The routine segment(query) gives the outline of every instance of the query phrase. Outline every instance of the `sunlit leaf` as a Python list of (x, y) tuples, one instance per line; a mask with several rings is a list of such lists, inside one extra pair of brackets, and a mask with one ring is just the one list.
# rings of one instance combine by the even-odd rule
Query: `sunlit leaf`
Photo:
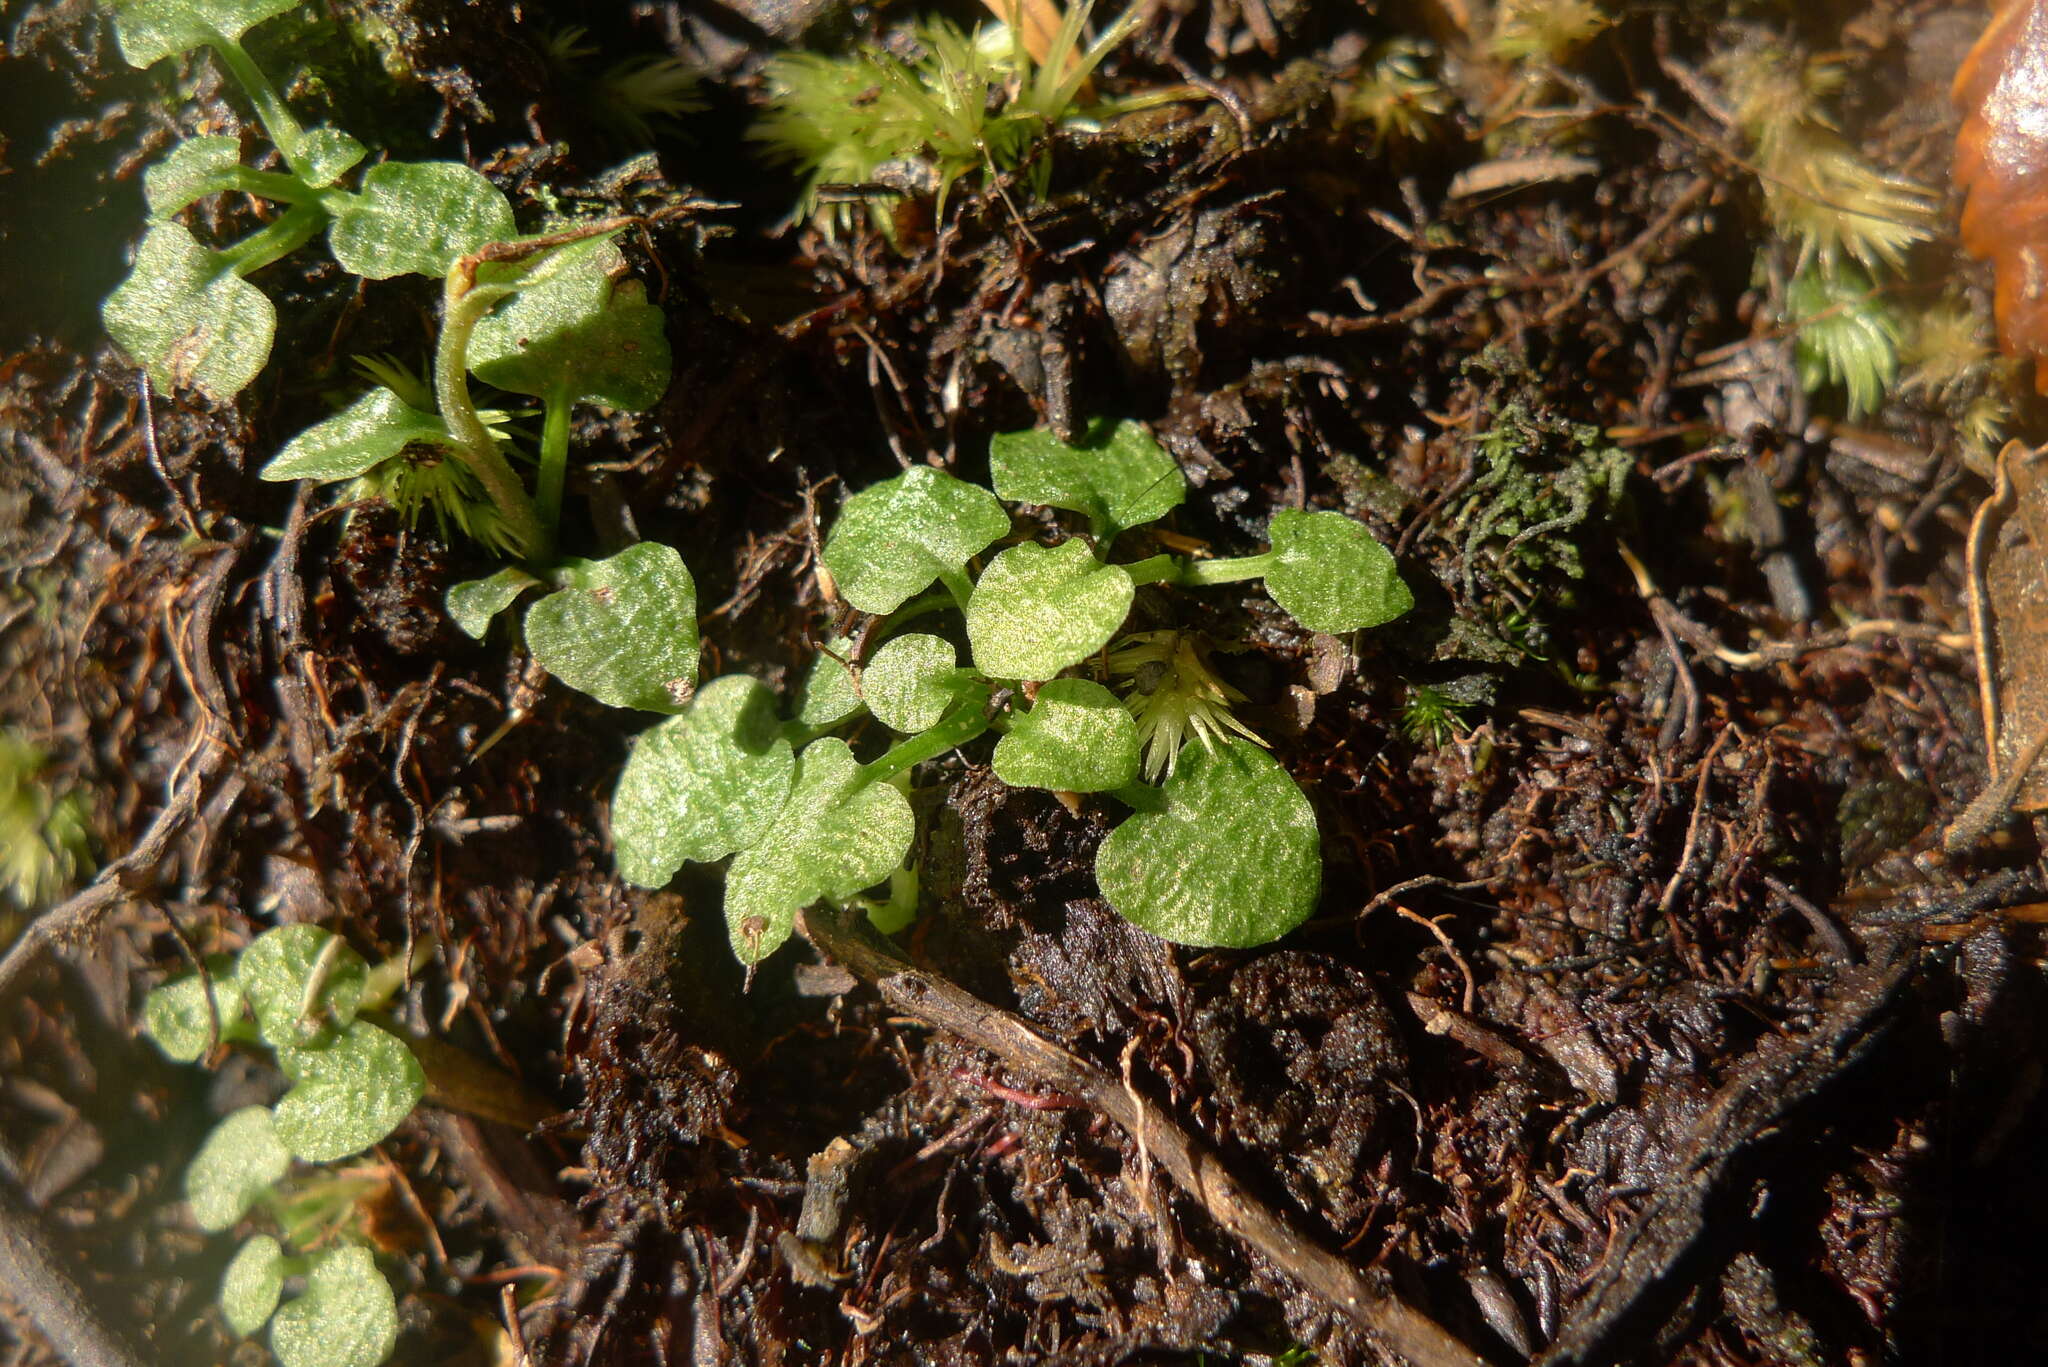
[(271, 1329), (271, 1347), (283, 1367), (377, 1367), (391, 1356), (397, 1342), (399, 1327), (395, 1300), (369, 1249), (357, 1245), (343, 1245), (318, 1254), (309, 1271), (305, 1291), (276, 1310)]
[(284, 1253), (277, 1240), (271, 1236), (258, 1234), (245, 1241), (227, 1267), (218, 1299), (230, 1328), (236, 1333), (246, 1337), (254, 1334), (270, 1317), (277, 1307), (284, 1280)]
[(807, 727), (822, 728), (832, 726), (863, 710), (864, 705), (855, 687), (850, 661), (854, 643), (845, 636), (835, 635), (825, 643), (813, 660), (803, 687), (797, 720)]
[(255, 24), (298, 7), (300, 0), (114, 0), (112, 7), (116, 37), (124, 59), (133, 67), (144, 68), (167, 56), (179, 54), (221, 39), (234, 40)]
[(374, 280), (406, 273), (443, 277), (455, 260), (490, 242), (511, 239), (517, 231), (511, 205), (489, 180), (467, 165), (451, 162), (385, 162), (368, 169), (357, 195), (333, 198), (330, 243), (337, 261), (350, 273)]
[(363, 395), (342, 412), (303, 431), (293, 438), (261, 472), (261, 478), (271, 481), (306, 479), (328, 482), (359, 476), (418, 441), (444, 447), (453, 441), (440, 416), (409, 407), (393, 390), (379, 387)]
[(481, 640), (488, 630), (491, 621), (529, 587), (538, 586), (541, 582), (517, 566), (509, 566), (486, 577), (459, 582), (449, 588), (445, 601), (450, 617), (462, 631), (473, 639)]
[(1003, 499), (1062, 508), (1087, 515), (1097, 536), (1105, 545), (1121, 531), (1164, 516), (1185, 499), (1186, 480), (1177, 464), (1140, 425), (1127, 419), (1112, 426), (1099, 424), (1080, 445), (1068, 445), (1050, 431), (1038, 430), (1001, 434), (990, 439), (990, 471), (995, 492)]
[(1412, 593), (1400, 579), (1391, 553), (1358, 521), (1338, 512), (1305, 512), (1285, 508), (1272, 516), (1269, 533), (1274, 563), (1265, 572), (1266, 587), (1273, 598), (1301, 624), (1314, 632), (1339, 633), (1380, 625), (1404, 614), (1413, 606)]
[(204, 1230), (221, 1231), (235, 1224), (253, 1203), (288, 1171), (292, 1156), (275, 1129), (272, 1111), (262, 1106), (249, 1106), (232, 1113), (215, 1126), (186, 1169), (184, 1181), (186, 1195), (196, 1223)]
[(468, 352), (469, 368), (482, 380), (501, 389), (544, 398), (595, 402), (625, 410), (644, 410), (659, 401), (670, 377), (671, 360), (662, 311), (647, 302), (645, 286), (629, 274), (624, 260), (611, 237), (594, 237), (556, 249), (552, 258), (516, 294), (477, 326)]
[(862, 491), (847, 501), (824, 547), (823, 559), (842, 597), (859, 610), (877, 614), (891, 612), (943, 574), (958, 572), (972, 556), (1008, 532), (1010, 519), (990, 492), (921, 465)]
[(537, 661), (557, 679), (611, 706), (678, 714), (688, 704), (697, 679), (699, 642), (694, 581), (676, 550), (658, 543), (642, 542), (602, 561), (570, 560), (562, 568), (568, 585), (533, 605), (526, 618), (527, 642)]
[(192, 386), (221, 401), (233, 397), (253, 380), (268, 359), (275, 327), (275, 310), (263, 293), (234, 274), (229, 257), (202, 247), (181, 225), (161, 222), (151, 228), (139, 246), (132, 271), (104, 302), (101, 316), (110, 336), (165, 390)]
[(411, 1050), (394, 1035), (364, 1020), (357, 1020), (325, 1042), (307, 1047), (280, 1046), (277, 1051), (279, 1066), (294, 1085), (275, 1106), (276, 1135), (294, 1155), (310, 1162), (330, 1162), (356, 1154), (383, 1139), (407, 1117), (425, 1093), (424, 1073)]
[(998, 777), (1011, 786), (1044, 788), (1076, 792), (1111, 791), (1136, 780), (1140, 754), (1137, 726), (1128, 708), (1107, 689), (1089, 680), (1068, 678), (1043, 683), (1028, 711), (1014, 717), (1009, 732), (997, 744), (991, 763)]
[(303, 923), (276, 928), (261, 935), (241, 952), (236, 975), (255, 1017), (262, 1040), (274, 1046), (299, 1045), (315, 1040), (352, 1021), (364, 991), (367, 967), (361, 956), (326, 929)]
[[(207, 1052), (217, 1020), (222, 1039), (248, 1033), (243, 1021), (244, 996), (231, 959), (224, 955), (208, 958), (209, 979), (205, 981), (195, 972), (153, 989), (143, 1001), (142, 1026), (168, 1058), (178, 1062), (195, 1062)], [(208, 985), (212, 995), (211, 1009), (208, 1000)]]
[(1027, 542), (1008, 548), (992, 560), (975, 585), (966, 614), (966, 627), (976, 669), (994, 679), (1047, 680), (1103, 648), (1128, 616), (1135, 590), (1130, 576), (1121, 566), (1101, 564), (1081, 541), (1072, 539), (1050, 548)]
[(903, 734), (922, 731), (936, 724), (960, 694), (962, 682), (953, 645), (933, 635), (911, 633), (892, 638), (876, 651), (862, 673), (862, 691), (869, 710), (885, 725)]

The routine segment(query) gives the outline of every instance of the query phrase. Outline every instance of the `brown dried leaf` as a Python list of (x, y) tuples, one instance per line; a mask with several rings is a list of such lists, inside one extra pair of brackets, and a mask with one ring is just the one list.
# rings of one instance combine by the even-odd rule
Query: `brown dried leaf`
[(1964, 116), (1957, 143), (1953, 180), (1968, 195), (1961, 221), (1961, 241), (1968, 252), (1994, 260), (1997, 281), (1995, 307), (2001, 343), (2008, 354), (2036, 358), (2036, 389), (2048, 394), (2048, 0), (2008, 0), (1977, 41), (1956, 75), (1951, 96)]

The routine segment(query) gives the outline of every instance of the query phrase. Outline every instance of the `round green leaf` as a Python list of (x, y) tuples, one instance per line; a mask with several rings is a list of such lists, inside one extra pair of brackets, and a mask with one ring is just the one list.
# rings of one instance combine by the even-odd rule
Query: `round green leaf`
[(176, 55), (224, 38), (231, 41), (256, 24), (297, 7), (301, 0), (114, 0), (113, 17), (117, 41), (126, 62), (140, 69), (168, 56)]
[(252, 1336), (271, 1316), (278, 1304), (284, 1279), (284, 1255), (278, 1240), (268, 1235), (256, 1235), (245, 1241), (227, 1267), (218, 1299), (230, 1328), (240, 1336)]
[(612, 831), (618, 870), (629, 881), (644, 887), (662, 887), (685, 861), (713, 862), (757, 842), (782, 810), (790, 791), (795, 762), (791, 744), (780, 736), (775, 696), (765, 685), (745, 675), (729, 675), (706, 684), (682, 714), (664, 721), (638, 737), (613, 797)]
[(1308, 630), (1335, 634), (1379, 625), (1405, 614), (1413, 605), (1412, 593), (1398, 575), (1393, 557), (1361, 523), (1341, 513), (1282, 510), (1272, 516), (1269, 533), (1274, 562), (1264, 575), (1269, 594)]
[(1009, 531), (1009, 518), (992, 494), (939, 471), (921, 465), (862, 491), (846, 502), (821, 555), (841, 597), (860, 611), (879, 614), (891, 612), (943, 574), (958, 572), (970, 558)]
[(1122, 566), (1100, 564), (1081, 541), (1071, 539), (1051, 548), (1025, 542), (995, 556), (976, 584), (966, 612), (966, 627), (976, 669), (995, 679), (1047, 680), (1101, 649), (1119, 629), (1130, 610), (1135, 586)]
[(194, 137), (180, 142), (161, 160), (148, 168), (144, 175), (145, 198), (151, 219), (164, 219), (205, 196), (243, 187), (247, 169), (241, 165), (239, 140), (225, 135)]
[[(300, 923), (266, 931), (241, 952), (235, 975), (255, 1016), (260, 1037), (273, 1046), (305, 1045), (353, 1021), (364, 990), (367, 966), (362, 957), (322, 927)], [(310, 1004), (306, 998), (317, 974), (319, 981)]]
[(357, 1020), (326, 1043), (303, 1047), (278, 1047), (279, 1066), (294, 1085), (274, 1108), (276, 1135), (293, 1155), (311, 1162), (329, 1162), (353, 1155), (384, 1138), (403, 1121), (424, 1095), (425, 1081), (419, 1062), (401, 1039), (367, 1021)]
[(878, 649), (862, 673), (862, 692), (869, 710), (885, 725), (900, 733), (915, 733), (934, 726), (962, 692), (954, 646), (937, 636), (913, 633), (894, 637)]
[(342, 412), (299, 433), (260, 473), (267, 482), (306, 479), (327, 482), (357, 477), (418, 441), (443, 446), (452, 442), (444, 422), (437, 415), (409, 407), (394, 391), (382, 387), (369, 391)]
[(379, 1367), (395, 1350), (399, 1329), (395, 1297), (368, 1249), (358, 1245), (344, 1245), (319, 1254), (309, 1270), (306, 1291), (276, 1310), (271, 1329), (271, 1346), (283, 1367)]
[(1014, 717), (1009, 733), (996, 744), (992, 764), (999, 779), (1014, 787), (1037, 787), (1074, 792), (1110, 791), (1126, 786), (1137, 778), (1140, 748), (1136, 724), (1129, 710), (1108, 689), (1086, 679), (1056, 679), (1041, 686), (1029, 711)]
[(185, 1192), (196, 1223), (207, 1231), (221, 1231), (235, 1224), (252, 1204), (290, 1169), (291, 1154), (276, 1130), (271, 1109), (252, 1105), (232, 1113), (215, 1126), (188, 1166), (184, 1178)]
[(1079, 446), (1070, 446), (1049, 431), (1037, 430), (996, 435), (990, 442), (990, 468), (993, 487), (1002, 499), (1068, 509), (1086, 515), (1105, 546), (1123, 530), (1163, 517), (1186, 498), (1186, 480), (1178, 465), (1138, 423), (1126, 419), (1110, 427), (1100, 423)]
[(406, 273), (443, 277), (456, 259), (488, 243), (511, 239), (517, 231), (511, 205), (490, 181), (469, 166), (452, 162), (383, 162), (366, 171), (358, 194), (332, 197), (330, 243), (336, 259), (350, 273), (372, 279), (383, 279)]
[(820, 729), (830, 727), (860, 712), (865, 707), (856, 688), (850, 663), (853, 641), (842, 635), (834, 635), (814, 658), (803, 687), (797, 719), (805, 728)]
[(831, 737), (814, 742), (797, 757), (794, 783), (787, 803), (763, 838), (734, 859), (727, 877), (725, 912), (734, 953), (744, 963), (760, 962), (790, 937), (796, 912), (824, 898), (843, 899), (888, 877), (908, 852), (915, 830), (914, 816), (904, 795), (887, 782), (861, 784), (858, 765), (845, 742)]
[(526, 617), (526, 640), (536, 660), (554, 677), (610, 706), (675, 714), (688, 704), (697, 679), (699, 646), (694, 581), (678, 553), (665, 545), (644, 541), (601, 561), (569, 560), (562, 567), (567, 586), (536, 603)]
[(268, 358), (275, 329), (275, 310), (263, 293), (234, 274), (227, 256), (202, 248), (180, 224), (162, 222), (152, 227), (138, 247), (132, 271), (102, 304), (102, 318), (108, 332), (162, 389), (194, 387), (221, 401), (232, 397), (254, 380)]
[(516, 566), (508, 566), (487, 577), (459, 582), (448, 589), (445, 602), (450, 617), (462, 631), (473, 639), (481, 640), (488, 630), (490, 622), (528, 588), (538, 585), (540, 581)]
[(171, 1060), (188, 1063), (199, 1060), (209, 1048), (216, 1017), (222, 1038), (234, 1038), (241, 1024), (244, 1007), (244, 993), (227, 956), (213, 956), (207, 962), (213, 1001), (211, 1011), (207, 999), (207, 983), (196, 973), (180, 977), (151, 991), (143, 1001), (143, 1028)]
[(670, 377), (671, 360), (662, 311), (647, 302), (644, 284), (633, 278), (611, 236), (602, 236), (562, 246), (520, 287), (519, 292), (483, 320), (474, 332), (468, 353), (469, 368), (481, 379), (499, 388), (552, 400), (597, 402), (621, 410), (644, 410), (659, 401)]
[(1317, 824), (1307, 798), (1271, 755), (1250, 743), (1232, 742), (1213, 748), (1188, 744), (1165, 783), (1161, 810), (1137, 812), (1106, 838), (1097, 855), (1096, 876), (1103, 895), (1124, 918), (1168, 940), (1189, 945), (1243, 947), (1271, 942), (1301, 923), (1314, 909), (1320, 888), (1321, 864)]
[(347, 133), (330, 127), (315, 127), (304, 131), (298, 149), (298, 160), (302, 168), (304, 184), (317, 188), (329, 186), (360, 162), (368, 154), (364, 145)]

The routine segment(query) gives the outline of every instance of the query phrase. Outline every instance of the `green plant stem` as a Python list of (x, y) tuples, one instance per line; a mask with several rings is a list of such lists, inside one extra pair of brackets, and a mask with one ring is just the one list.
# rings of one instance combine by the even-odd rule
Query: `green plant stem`
[(968, 742), (988, 728), (989, 722), (984, 712), (984, 701), (978, 697), (958, 705), (930, 729), (900, 742), (879, 758), (861, 767), (861, 785), (888, 780), (927, 759), (934, 758)]
[(549, 539), (522, 482), (506, 460), (478, 414), (467, 384), (467, 351), (474, 329), (491, 307), (508, 293), (501, 288), (475, 287), (460, 260), (451, 267), (444, 285), (444, 315), (435, 358), (435, 395), (440, 413), (456, 443), (452, 450), (473, 473), (505, 518), (509, 534), (529, 558), (544, 555)]
[(310, 186), (295, 175), (243, 167), (238, 169), (234, 176), (235, 188), (259, 198), (289, 204), (323, 203), (327, 192)]
[(302, 203), (294, 206), (269, 225), (225, 249), (221, 254), (231, 271), (238, 277), (246, 277), (295, 250), (318, 234), (328, 223), (329, 215), (319, 203)]
[(209, 43), (243, 88), (267, 134), (292, 169), (303, 177), (307, 169), (302, 162), (303, 130), (272, 83), (237, 42), (215, 34)]
[(539, 452), (539, 464), (535, 500), (541, 526), (548, 539), (542, 553), (551, 555), (554, 539), (558, 534), (568, 459), (569, 420), (572, 404), (567, 385), (559, 385), (555, 393), (544, 398), (544, 416)]
[(1193, 587), (1212, 586), (1263, 577), (1274, 564), (1274, 554), (1270, 551), (1262, 555), (1227, 559), (1188, 562), (1180, 577), (1180, 583)]
[(1168, 554), (1162, 554), (1122, 566), (1135, 586), (1159, 582), (1170, 583), (1181, 582), (1188, 563), (1179, 557)]
[(941, 572), (939, 579), (951, 597), (955, 606), (964, 614), (972, 594), (972, 586), (963, 570), (959, 568)]

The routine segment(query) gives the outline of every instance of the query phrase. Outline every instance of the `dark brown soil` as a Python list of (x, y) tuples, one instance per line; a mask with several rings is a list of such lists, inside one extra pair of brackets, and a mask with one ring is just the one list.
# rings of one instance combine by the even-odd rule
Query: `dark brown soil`
[[(631, 184), (604, 175), (632, 153), (540, 49), (580, 8), (337, 0), (252, 42), (302, 102), (398, 155), (467, 157), (530, 208), (541, 190), (633, 205), (699, 200), (645, 235), (635, 265), (669, 318), (675, 381), (657, 412), (581, 423), (564, 536), (586, 554), (636, 536), (680, 547), (698, 580), (709, 676), (748, 671), (788, 692), (836, 619), (811, 575), (816, 534), (844, 495), (917, 459), (984, 476), (989, 433), (1105, 415), (1148, 422), (1196, 486), (1172, 531), (1244, 555), (1276, 507), (1344, 508), (1396, 549), (1418, 609), (1353, 643), (1307, 637), (1257, 591), (1154, 606), (1252, 648), (1224, 660), (1252, 721), (1313, 798), (1326, 842), (1320, 915), (1264, 950), (1201, 953), (1161, 943), (1108, 911), (1089, 871), (1111, 807), (1001, 786), (976, 747), (918, 771), (926, 908), (898, 951), (1103, 1069), (1204, 1142), (1251, 1191), (1493, 1363), (2008, 1363), (2038, 1354), (2048, 1253), (2038, 839), (2022, 817), (1955, 857), (1940, 836), (1985, 781), (1962, 548), (1984, 483), (1942, 403), (1904, 394), (1857, 424), (1798, 384), (1758, 179), (1699, 76), (1721, 51), (1767, 39), (1843, 54), (1842, 124), (1879, 163), (1942, 187), (1955, 124), (1944, 89), (1982, 14), (1932, 0), (1680, 6), (1628, 2), (1532, 113), (1489, 123), (1497, 71), (1470, 60), (1431, 141), (1376, 149), (1332, 93), (1397, 33), (1458, 49), (1461, 4), (1166, 0), (1101, 78), (1113, 93), (1196, 81), (1209, 95), (1057, 138), (1050, 197), (957, 191), (942, 231), (906, 205), (896, 241), (788, 228), (796, 188), (743, 139), (762, 59), (792, 30), (873, 35), (906, 13), (742, 0), (646, 3), (595, 24), (605, 58), (674, 50), (705, 67), (707, 100)], [(641, 717), (552, 684), (499, 634), (474, 645), (446, 623), (441, 594), (491, 562), (390, 515), (254, 478), (364, 353), (421, 354), (434, 293), (285, 262), (262, 279), (281, 316), (273, 364), (233, 406), (145, 390), (95, 314), (141, 224), (140, 168), (183, 131), (236, 126), (238, 102), (209, 64), (130, 72), (88, 3), (0, 8), (0, 719), (52, 756), (48, 783), (89, 793), (103, 857), (125, 853), (180, 792), (188, 809), (160, 854), (0, 1009), (0, 1168), (104, 1317), (163, 1363), (246, 1361), (211, 1303), (231, 1243), (191, 1231), (178, 1176), (215, 1115), (275, 1089), (263, 1067), (176, 1068), (134, 1033), (140, 995), (186, 962), (286, 921), (319, 921), (380, 956), (431, 933), (440, 947), (401, 1005), (407, 1023), (517, 1078), (554, 1116), (532, 1131), (427, 1105), (363, 1162), (383, 1183), (370, 1219), (406, 1325), (396, 1361), (608, 1363), (1379, 1362), (1384, 1347), (1157, 1173), (1144, 1146), (1073, 1097), (890, 1005), (800, 940), (746, 978), (727, 951), (715, 870), (643, 894), (611, 874), (605, 801)], [(1541, 133), (1594, 171), (1454, 196), (1451, 178)], [(1941, 240), (1918, 247), (1903, 298), (1989, 299), (1985, 272)], [(57, 1360), (4, 1287), (6, 1362)], [(351, 43), (375, 19), (409, 78)], [(1425, 687), (1469, 703), (1429, 729)], [(1507, 430), (1518, 455), (1497, 467), (1481, 439)]]

